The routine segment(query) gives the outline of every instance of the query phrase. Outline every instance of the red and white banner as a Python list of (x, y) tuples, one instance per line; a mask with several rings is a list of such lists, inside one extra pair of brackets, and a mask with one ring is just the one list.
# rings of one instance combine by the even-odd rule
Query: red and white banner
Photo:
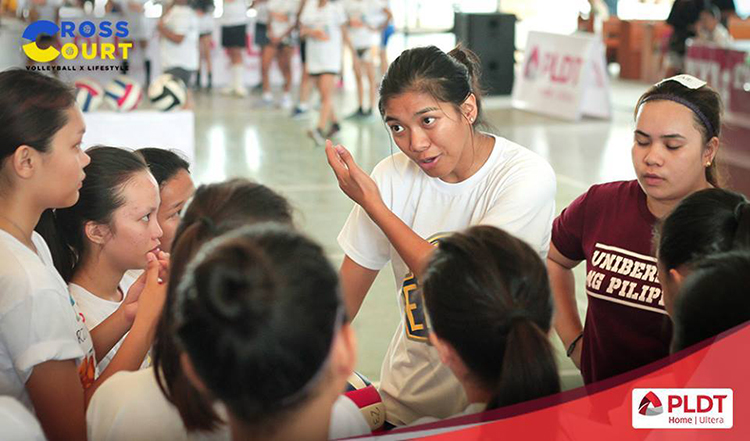
[(524, 62), (514, 84), (512, 101), (515, 108), (531, 111), (570, 120), (578, 120), (584, 115), (601, 118), (610, 118), (611, 114), (610, 88), (606, 70), (604, 47), (600, 37), (593, 34), (581, 33), (570, 35), (564, 35), (539, 32), (529, 32)]

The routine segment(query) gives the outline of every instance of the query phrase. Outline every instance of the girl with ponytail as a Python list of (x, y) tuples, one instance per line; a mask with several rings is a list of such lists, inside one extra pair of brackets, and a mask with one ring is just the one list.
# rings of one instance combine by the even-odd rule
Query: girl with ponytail
[(428, 265), (423, 280), (423, 293), (431, 331), (430, 340), (440, 355), (441, 361), (450, 368), (464, 388), (470, 404), (462, 414), (494, 409), (557, 393), (560, 389), (554, 351), (548, 338), (551, 322), (553, 306), (549, 282), (544, 264), (537, 252), (524, 242), (499, 229), (488, 226), (476, 226), (441, 240)]
[(543, 258), (547, 253), (554, 210), (555, 176), (550, 166), (539, 156), (508, 140), (484, 131), (481, 96), (479, 59), (470, 51), (459, 47), (447, 53), (432, 46), (405, 50), (390, 66), (381, 84), (379, 109), (386, 127), (400, 151), (380, 162), (370, 176), (361, 169), (344, 146), (327, 145), (326, 154), (341, 188), (356, 204), (339, 236), (339, 243), (346, 255), (340, 271), (341, 282), (349, 316), (355, 317), (378, 272), (390, 261), (392, 265), (403, 319), (396, 331), (382, 368), (380, 392), (387, 409), (387, 421), (394, 425), (408, 424), (422, 416), (444, 418), (463, 410), (468, 403), (462, 387), (447, 367), (440, 364), (438, 352), (430, 344), (420, 287), (425, 268), (441, 237), (474, 225), (489, 225), (504, 229), (524, 240)]
[(684, 280), (703, 259), (715, 254), (736, 250), (750, 251), (750, 204), (743, 195), (727, 190), (713, 188), (696, 192), (682, 200), (657, 228), (655, 234), (655, 243), (658, 247), (657, 254), (658, 277), (662, 287), (667, 312), (672, 316), (676, 298)]

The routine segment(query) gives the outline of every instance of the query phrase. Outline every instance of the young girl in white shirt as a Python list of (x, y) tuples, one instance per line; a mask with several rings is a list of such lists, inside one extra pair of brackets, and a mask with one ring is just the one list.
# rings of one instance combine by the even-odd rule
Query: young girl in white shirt
[(400, 152), (381, 161), (370, 176), (363, 171), (344, 147), (327, 144), (326, 153), (341, 188), (356, 204), (337, 239), (346, 254), (340, 271), (342, 288), (350, 317), (355, 316), (379, 271), (390, 261), (398, 290), (398, 301), (403, 318), (393, 338), (382, 367), (380, 392), (387, 409), (387, 420), (394, 425), (407, 424), (423, 416), (444, 418), (463, 410), (467, 403), (462, 388), (449, 369), (439, 363), (438, 353), (428, 342), (429, 328), (424, 320), (424, 308), (419, 281), (440, 237), (480, 224), (497, 226), (523, 239), (543, 257), (547, 254), (554, 211), (555, 177), (551, 167), (541, 157), (506, 139), (478, 130), (482, 120), (478, 60), (470, 51), (458, 48), (447, 54), (432, 46), (405, 50), (390, 66), (380, 88), (380, 112)]
[[(126, 299), (126, 293), (133, 281), (124, 277), (127, 271), (146, 268), (148, 253), (158, 254), (162, 230), (157, 222), (157, 212), (160, 201), (158, 185), (141, 156), (123, 149), (111, 147), (95, 147), (87, 150), (91, 163), (83, 169), (86, 175), (80, 190), (80, 198), (73, 207), (56, 210), (56, 218), (66, 245), (62, 249), (70, 251), (59, 256), (54, 255), (59, 271), (66, 282), (88, 329), (92, 330), (116, 311)], [(105, 370), (121, 345), (119, 341), (99, 362), (100, 370)]]
[[(80, 148), (85, 126), (71, 89), (57, 80), (30, 71), (8, 70), (0, 74), (0, 240), (0, 394), (13, 396), (35, 413), (48, 440), (85, 440), (85, 408), (93, 392), (116, 371), (137, 369), (151, 344), (156, 320), (164, 302), (165, 286), (158, 283), (160, 264), (152, 253), (148, 256), (149, 268), (145, 276), (131, 290), (131, 302), (124, 305), (94, 332), (90, 334), (78, 313), (64, 281), (55, 269), (47, 242), (33, 230), (44, 213), (47, 221), (51, 221), (51, 209), (69, 207), (77, 202), (89, 157)], [(97, 377), (96, 360), (118, 342), (126, 330), (130, 332), (120, 351), (108, 368)]]
[[(497, 228), (489, 226), (477, 226), (443, 239), (431, 258), (424, 276), (423, 295), (431, 332), (429, 338), (438, 353), (443, 364), (449, 367), (463, 387), (470, 404), (458, 415), (464, 415), (498, 408), (554, 394), (560, 392), (560, 383), (553, 349), (548, 337), (551, 326), (553, 305), (549, 281), (544, 263), (537, 252), (524, 242)], [(415, 424), (427, 422), (427, 418), (415, 422)]]

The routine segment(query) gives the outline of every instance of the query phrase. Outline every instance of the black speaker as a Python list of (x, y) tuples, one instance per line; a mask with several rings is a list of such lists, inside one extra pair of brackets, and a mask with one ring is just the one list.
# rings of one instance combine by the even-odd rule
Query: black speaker
[(514, 76), (515, 29), (516, 18), (513, 14), (490, 13), (462, 13), (456, 12), (454, 19), (454, 32), (457, 41), (477, 54), (481, 60), (482, 70), (482, 85), (488, 95), (508, 95), (512, 92)]

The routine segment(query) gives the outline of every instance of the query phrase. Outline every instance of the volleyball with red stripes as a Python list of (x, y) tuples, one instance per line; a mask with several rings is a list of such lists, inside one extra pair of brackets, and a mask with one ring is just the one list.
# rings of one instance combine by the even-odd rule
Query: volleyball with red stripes
[(142, 88), (138, 83), (126, 76), (118, 76), (109, 83), (105, 88), (104, 101), (113, 109), (122, 112), (130, 111), (136, 108), (139, 104), (142, 98), (143, 93)]
[(76, 89), (76, 101), (82, 112), (91, 112), (97, 110), (103, 102), (104, 98), (104, 90), (96, 81), (86, 78), (81, 78), (83, 79), (76, 80), (74, 84)]

